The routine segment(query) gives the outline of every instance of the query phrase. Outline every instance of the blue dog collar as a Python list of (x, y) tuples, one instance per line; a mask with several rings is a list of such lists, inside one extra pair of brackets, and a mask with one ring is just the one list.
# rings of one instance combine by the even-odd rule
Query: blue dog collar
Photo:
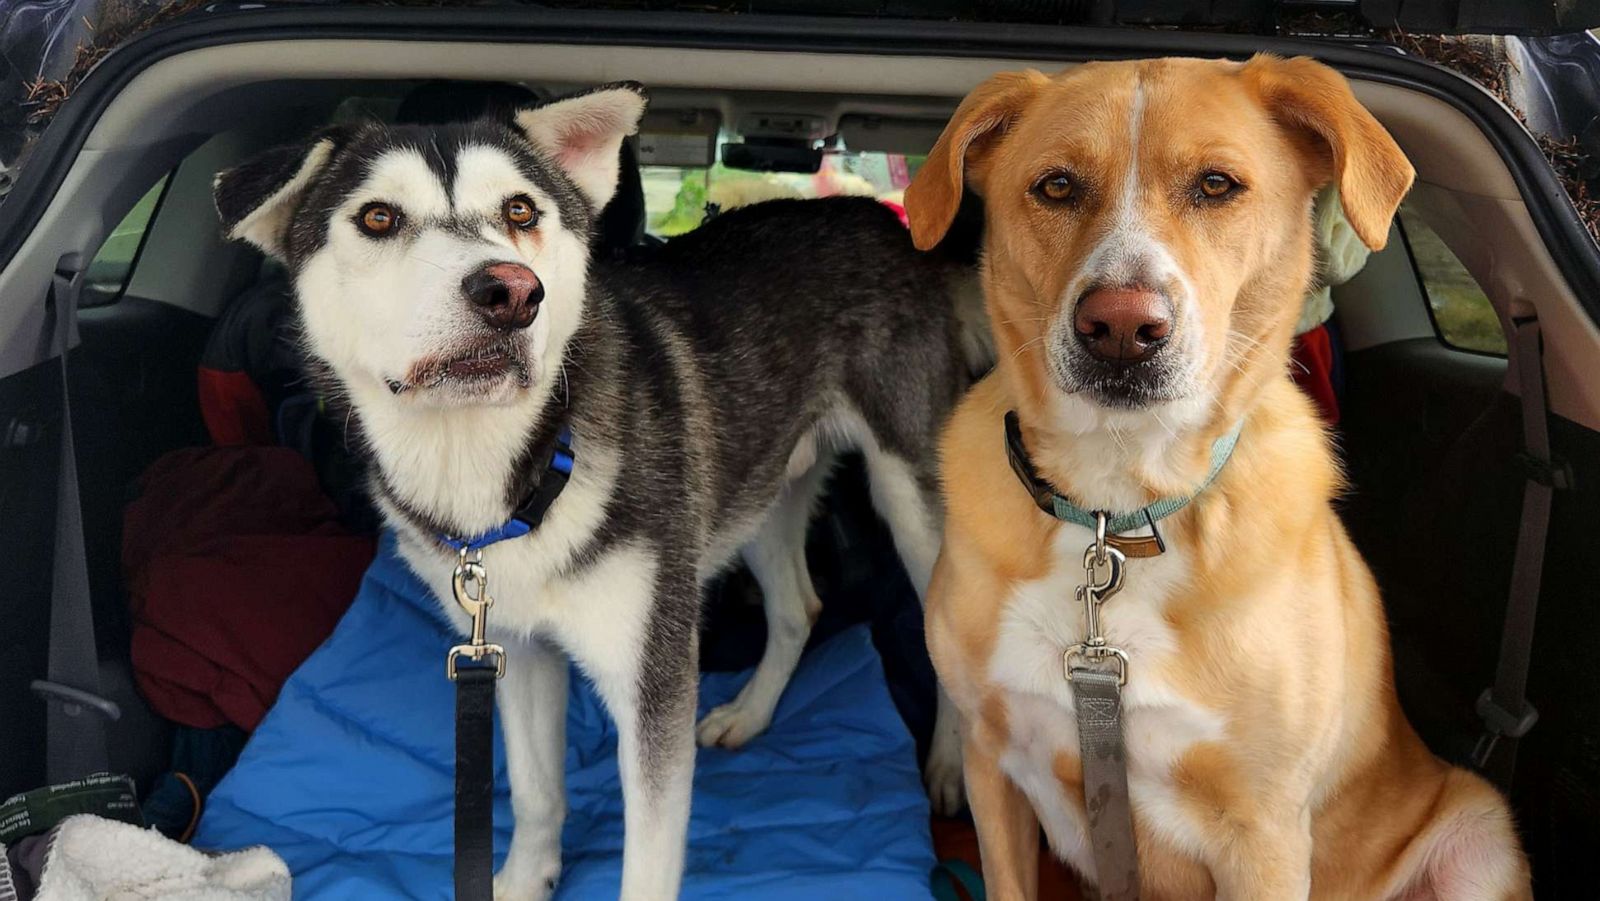
[(527, 535), (539, 526), (550, 508), (570, 479), (575, 462), (570, 427), (563, 425), (546, 454), (542, 474), (538, 484), (522, 502), (507, 521), (474, 537), (464, 538), (441, 534), (437, 536), (441, 543), (461, 553), (481, 550), (493, 544)]

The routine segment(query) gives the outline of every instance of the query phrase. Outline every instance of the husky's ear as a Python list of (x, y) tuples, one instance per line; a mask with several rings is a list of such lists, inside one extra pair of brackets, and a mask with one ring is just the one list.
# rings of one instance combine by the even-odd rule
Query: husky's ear
[(634, 82), (617, 82), (515, 113), (514, 122), (532, 144), (552, 158), (575, 183), (596, 210), (602, 209), (615, 193), (619, 175), (619, 154), (622, 141), (636, 132), (649, 99), (642, 85)]
[(273, 148), (238, 166), (219, 173), (213, 182), (213, 195), (226, 237), (251, 243), (270, 256), (284, 259), (284, 241), (290, 220), (304, 193), (318, 172), (322, 170), (348, 136), (344, 129), (332, 128), (318, 132), (300, 143)]
[(1251, 81), (1269, 112), (1284, 126), (1310, 136), (1313, 150), (1305, 162), (1338, 186), (1343, 213), (1363, 243), (1376, 252), (1385, 246), (1393, 216), (1412, 183), (1416, 172), (1393, 138), (1354, 95), (1345, 77), (1330, 67), (1306, 57), (1283, 59), (1268, 54), (1257, 54), (1241, 69), (1244, 76)]
[(980, 194), (984, 159), (994, 144), (994, 136), (1005, 133), (1040, 86), (1048, 83), (1047, 77), (1034, 69), (996, 74), (971, 92), (962, 102), (905, 192), (904, 199), (909, 225), (916, 247), (925, 251), (937, 245), (949, 229), (959, 208), (965, 184), (969, 179)]

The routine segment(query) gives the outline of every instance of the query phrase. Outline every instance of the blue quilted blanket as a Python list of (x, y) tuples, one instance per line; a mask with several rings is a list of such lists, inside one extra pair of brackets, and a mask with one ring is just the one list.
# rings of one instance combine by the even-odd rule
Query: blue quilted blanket
[[(453, 642), (426, 590), (394, 552), (386, 539), (352, 606), (329, 640), (293, 675), (233, 770), (211, 795), (194, 843), (203, 849), (269, 844), (293, 871), (295, 898), (450, 898), (454, 691), (442, 675), (444, 649)], [(684, 899), (760, 899), (897, 901), (929, 898), (928, 876), (934, 861), (913, 744), (888, 695), (879, 660), (862, 626), (815, 647), (803, 660), (768, 732), (737, 753), (711, 748), (698, 752)], [(615, 899), (619, 888), (622, 819), (614, 727), (590, 688), (576, 673), (571, 681), (566, 765), (570, 812), (564, 834), (564, 872), (558, 899)], [(502, 745), (497, 732), (496, 865), (509, 845), (511, 816)], [(706, 674), (701, 683), (700, 712), (732, 698), (749, 674)]]

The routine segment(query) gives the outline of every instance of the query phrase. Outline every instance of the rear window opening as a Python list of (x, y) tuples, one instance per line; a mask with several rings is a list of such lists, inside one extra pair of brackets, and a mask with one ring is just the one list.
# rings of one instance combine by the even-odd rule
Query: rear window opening
[(1507, 345), (1503, 328), (1491, 302), (1466, 268), (1421, 215), (1403, 204), (1397, 217), (1420, 284), (1427, 298), (1427, 307), (1440, 341), (1454, 349), (1502, 356), (1506, 355)]
[(115, 302), (127, 288), (137, 263), (149, 229), (159, 208), (170, 179), (169, 174), (161, 177), (140, 199), (116, 227), (93, 258), (85, 275), (85, 294), (80, 300), (80, 307), (97, 306)]
[[(216, 170), (327, 123), (369, 116), (390, 120), (413, 83), (327, 80), (304, 89), (302, 106), (262, 100), (288, 83), (266, 86), (240, 103), (261, 105), (248, 124), (215, 136), (182, 161), (148, 160), (158, 177), (100, 246), (88, 270), (82, 348), (74, 354), (72, 390), (90, 555), (108, 665), (132, 673), (131, 634), (145, 627), (123, 570), (128, 506), (150, 485), (152, 464), (188, 449), (217, 445), (204, 403), (263, 405), (237, 436), (300, 455), (343, 532), (370, 541), (376, 525), (354, 455), (342, 447), (343, 426), (320, 414), (323, 403), (296, 364), (286, 275), (249, 250), (219, 241), (205, 186)], [(1407, 206), (1399, 216), (1400, 239), (1370, 260), (1361, 277), (1332, 289), (1330, 386), (1339, 416), (1329, 423), (1353, 485), (1340, 511), (1383, 587), (1393, 626), (1397, 674), (1406, 710), (1436, 753), (1459, 759), (1477, 734), (1471, 706), (1492, 668), (1521, 497), (1521, 475), (1507, 467), (1519, 440), (1516, 404), (1504, 394), (1506, 342), (1491, 299), (1428, 221), (1440, 207)], [(931, 90), (932, 99), (803, 92), (786, 122), (782, 105), (715, 83), (692, 91), (659, 90), (653, 113), (695, 121), (680, 131), (682, 146), (638, 153), (643, 202), (637, 225), (648, 243), (684, 235), (720, 213), (768, 199), (866, 195), (897, 209), (955, 97)], [(866, 623), (898, 713), (924, 755), (932, 720), (931, 681), (914, 600), (857, 459), (841, 465), (810, 527), (808, 555), (829, 633)], [(1567, 697), (1544, 712), (1552, 727), (1524, 749), (1537, 777), (1519, 800), (1535, 861), (1555, 873), (1579, 872), (1588, 863), (1567, 849), (1572, 835), (1600, 839), (1594, 786), (1600, 783), (1590, 700)], [(751, 666), (765, 630), (753, 576), (740, 566), (707, 592), (708, 627), (720, 635), (702, 646), (702, 668), (719, 673)], [(129, 717), (117, 733), (118, 766), (153, 791), (197, 727), (155, 714), (126, 678)], [(759, 125), (770, 132), (825, 122), (827, 133), (793, 143), (818, 156), (816, 172), (764, 171), (727, 165), (724, 152), (765, 135), (740, 129), (746, 108), (780, 112)], [(47, 522), (53, 512), (48, 454), (0, 475), (1, 493), (33, 522)], [(1587, 531), (1555, 526), (1551, 594), (1575, 598), (1587, 591), (1573, 563), (1587, 552)], [(912, 136), (889, 147), (839, 134), (842, 118), (881, 115), (895, 103)], [(1541, 640), (1596, 633), (1591, 622), (1560, 604), (1541, 624)], [(1597, 674), (1587, 657), (1551, 649), (1577, 685)], [(1595, 435), (1568, 422), (1557, 439), (1571, 448), (1600, 451)], [(23, 771), (35, 785), (43, 762), (33, 753)], [(532, 84), (544, 96), (563, 93), (571, 84)], [(157, 517), (135, 521), (136, 530), (165, 527)], [(716, 105), (717, 116), (675, 115)], [(260, 355), (246, 367), (230, 350)], [(1575, 511), (1563, 510), (1569, 525), (1584, 525)], [(176, 225), (168, 246), (158, 226)]]
[[(785, 198), (811, 198), (848, 195), (873, 197), (899, 207), (906, 187), (925, 158), (925, 154), (848, 150), (838, 141), (822, 150), (820, 166), (816, 173), (764, 172), (733, 168), (721, 163), (711, 167), (641, 166), (645, 194), (648, 234), (664, 238), (680, 235), (700, 225), (709, 215), (766, 200)], [(719, 146), (738, 141), (730, 134), (719, 141)]]

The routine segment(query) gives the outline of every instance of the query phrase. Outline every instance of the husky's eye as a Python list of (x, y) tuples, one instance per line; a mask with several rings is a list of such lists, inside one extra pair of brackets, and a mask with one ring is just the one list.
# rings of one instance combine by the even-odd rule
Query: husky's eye
[(1049, 201), (1057, 203), (1063, 203), (1070, 202), (1076, 199), (1077, 187), (1072, 177), (1065, 173), (1053, 173), (1040, 180), (1035, 186), (1034, 190), (1036, 194)]
[(399, 212), (387, 203), (375, 202), (363, 206), (356, 219), (358, 227), (365, 234), (372, 237), (382, 237), (392, 232), (398, 224), (400, 219)]
[(1205, 173), (1201, 176), (1197, 184), (1197, 188), (1201, 197), (1210, 200), (1218, 200), (1223, 199), (1233, 194), (1242, 187), (1235, 179), (1222, 172), (1213, 170)]
[(533, 225), (537, 218), (537, 212), (531, 200), (525, 196), (519, 195), (507, 200), (503, 206), (503, 217), (511, 224), (519, 228), (527, 228)]

